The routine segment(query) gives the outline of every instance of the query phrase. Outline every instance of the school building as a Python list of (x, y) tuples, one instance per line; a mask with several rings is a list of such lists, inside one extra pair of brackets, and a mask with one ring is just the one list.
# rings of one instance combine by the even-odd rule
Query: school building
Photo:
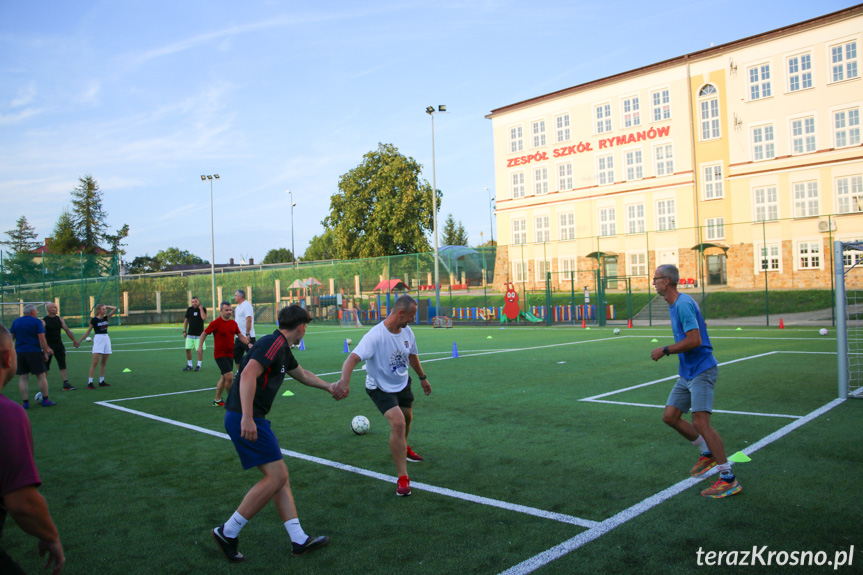
[(507, 280), (532, 290), (545, 285), (546, 272), (551, 272), (554, 290), (591, 285), (597, 269), (606, 277), (630, 276), (633, 289), (649, 289), (655, 266), (665, 263), (678, 265), (682, 277), (697, 285), (747, 289), (830, 288), (832, 275), (832, 241), (863, 239), (863, 148), (859, 123), (863, 97), (860, 63), (863, 4), (834, 13), (499, 108), (488, 114), (493, 126), (498, 246), (494, 285), (501, 290)]

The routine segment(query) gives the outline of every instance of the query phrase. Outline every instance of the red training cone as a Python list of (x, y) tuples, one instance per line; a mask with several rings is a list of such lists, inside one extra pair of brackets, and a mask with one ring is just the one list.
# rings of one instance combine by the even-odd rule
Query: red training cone
[(632, 320), (631, 317), (628, 321), (628, 325), (627, 326), (628, 328), (632, 328), (633, 327), (632, 324)]
[(585, 328), (586, 326), (586, 321), (583, 315), (582, 322), (582, 326), (580, 327)]
[(784, 329), (784, 323), (782, 319), (783, 318), (780, 318), (779, 327), (779, 329)]

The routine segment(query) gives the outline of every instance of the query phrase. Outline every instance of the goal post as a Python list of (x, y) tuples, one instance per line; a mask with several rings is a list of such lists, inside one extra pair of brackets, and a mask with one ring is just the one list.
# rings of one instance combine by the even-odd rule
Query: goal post
[(833, 248), (836, 319), (837, 323), (837, 348), (838, 392), (840, 398), (855, 397), (863, 397), (863, 329), (863, 275), (863, 242), (856, 241), (850, 242), (835, 241)]
[(340, 327), (355, 327), (359, 328), (363, 326), (359, 319), (359, 314), (357, 309), (353, 308), (348, 308), (340, 310)]
[(48, 314), (46, 307), (48, 302), (31, 302), (17, 301), (15, 302), (4, 302), (0, 303), (0, 322), (9, 327), (13, 321), (24, 314), (24, 308), (29, 305), (35, 306), (37, 311), (37, 317), (41, 319)]
[(444, 316), (435, 316), (432, 322), (433, 328), (453, 328), (453, 322), (451, 318)]

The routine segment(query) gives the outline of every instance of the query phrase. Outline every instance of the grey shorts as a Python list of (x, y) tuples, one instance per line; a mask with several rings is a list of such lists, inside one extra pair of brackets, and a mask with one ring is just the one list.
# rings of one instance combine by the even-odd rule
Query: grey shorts
[(713, 408), (714, 388), (718, 375), (718, 367), (714, 366), (699, 374), (690, 380), (679, 378), (670, 393), (666, 405), (675, 407), (684, 413), (688, 413), (691, 407), (693, 412), (700, 411), (712, 413)]

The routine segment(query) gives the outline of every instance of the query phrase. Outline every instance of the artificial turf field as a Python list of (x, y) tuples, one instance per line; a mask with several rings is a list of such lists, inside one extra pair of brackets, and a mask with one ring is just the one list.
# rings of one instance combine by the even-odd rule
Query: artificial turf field
[[(731, 454), (743, 450), (753, 461), (734, 465), (743, 493), (719, 501), (698, 496), (715, 478), (689, 479), (698, 451), (661, 421), (661, 411), (678, 369), (677, 357), (651, 362), (650, 349), (673, 342), (669, 327), (623, 329), (618, 337), (609, 328), (415, 328), (421, 360), (434, 392), (426, 398), (415, 383), (414, 423), (409, 442), (426, 460), (409, 466), (413, 496), (395, 497), (395, 471), (388, 449), (388, 426), (364, 392), (364, 372), (353, 374), (350, 397), (337, 403), (327, 393), (287, 380), (269, 416), (286, 457), (302, 526), (311, 535), (329, 534), (331, 545), (304, 557), (290, 558), (290, 541), (273, 506), (265, 507), (240, 534), (241, 565), (226, 562), (208, 532), (227, 519), (260, 473), (242, 470), (222, 425), (224, 409), (211, 407), (218, 371), (208, 348), (202, 372), (181, 372), (185, 362), (180, 327), (110, 327), (114, 351), (106, 372), (111, 388), (85, 390), (90, 354), (86, 344), (68, 355), (70, 378), (79, 391), (61, 392), (58, 372), (49, 373), (53, 408), (31, 407), (30, 416), (42, 488), (64, 544), (67, 574), (330, 573), (551, 573), (832, 572), (834, 567), (698, 567), (697, 551), (743, 551), (764, 546), (773, 551), (823, 551), (829, 559), (855, 545), (852, 563), (837, 572), (863, 572), (863, 520), (859, 505), (863, 400), (837, 401), (836, 340), (819, 336), (816, 329), (710, 328), (719, 368), (713, 423)], [(330, 382), (339, 379), (345, 337), (357, 343), (365, 330), (310, 325), (299, 363)], [(1, 544), (28, 572), (42, 572), (35, 542), (9, 520)], [(355, 436), (348, 424), (359, 413), (371, 419), (371, 432)], [(18, 401), (17, 377), (2, 392)], [(259, 338), (273, 327), (256, 326)]]

